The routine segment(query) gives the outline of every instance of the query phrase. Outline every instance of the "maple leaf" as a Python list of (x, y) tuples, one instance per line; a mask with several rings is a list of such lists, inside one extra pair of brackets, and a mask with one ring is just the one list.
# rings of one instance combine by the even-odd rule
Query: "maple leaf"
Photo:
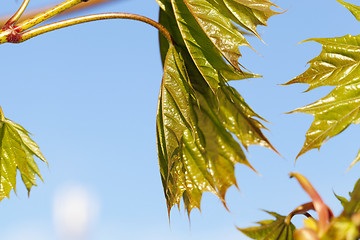
[(240, 163), (252, 168), (246, 157), (244, 150), (250, 145), (255, 144), (267, 147), (275, 150), (261, 131), (264, 127), (261, 122), (262, 118), (249, 107), (239, 93), (233, 88), (229, 86), (229, 81), (256, 77), (260, 76), (240, 70), (238, 62), (239, 54), (239, 46), (249, 46), (246, 40), (237, 27), (232, 23), (234, 22), (255, 34), (257, 24), (265, 25), (267, 18), (277, 13), (269, 9), (274, 5), (267, 1), (260, 0), (252, 1), (243, 1), (239, 0), (229, 1), (158, 0), (160, 11), (159, 21), (170, 33), (174, 42), (170, 44), (160, 35), (160, 50), (164, 67), (164, 75), (160, 92), (157, 119), (157, 136), (160, 171), (169, 214), (172, 207), (180, 204), (181, 198), (189, 215), (193, 208), (200, 209), (202, 193), (206, 191), (211, 192), (218, 196), (226, 207), (225, 196), (227, 189), (231, 186), (237, 186), (234, 170), (234, 164)]
[(259, 226), (252, 227), (246, 228), (238, 228), (242, 233), (249, 237), (253, 239), (260, 240), (275, 240), (279, 239), (288, 240), (293, 240), (293, 234), (295, 227), (291, 222), (289, 223), (286, 222), (286, 217), (278, 214), (274, 212), (271, 212), (265, 211), (274, 217), (275, 217), (275, 220), (266, 220), (258, 222)]
[(345, 210), (340, 214), (340, 216), (332, 220), (328, 229), (324, 235), (321, 239), (328, 240), (355, 240), (359, 239), (360, 235), (360, 202), (360, 180), (358, 180), (355, 185), (353, 191), (349, 193), (350, 197), (350, 200), (348, 200), (344, 197), (340, 197), (336, 195), (336, 196), (341, 202)]
[[(358, 180), (354, 187), (354, 190), (350, 193), (351, 199), (349, 200), (343, 197), (336, 196), (341, 202), (345, 210), (337, 217), (334, 216), (331, 210), (322, 200), (320, 196), (310, 182), (302, 175), (298, 173), (291, 173), (290, 176), (296, 178), (301, 186), (306, 192), (311, 197), (312, 201), (301, 205), (295, 209), (286, 217), (273, 212), (267, 212), (276, 218), (275, 220), (267, 220), (258, 222), (259, 226), (244, 228), (237, 228), (247, 236), (253, 239), (262, 240), (275, 240), (279, 239), (288, 240), (357, 240), (360, 236), (360, 213), (359, 209), (360, 201), (360, 180)], [(291, 219), (295, 216), (301, 214), (305, 215), (304, 228), (295, 229), (295, 226), (291, 223)], [(316, 210), (319, 220), (312, 217), (307, 211)]]
[[(239, 51), (239, 46), (250, 46), (243, 35), (233, 23), (234, 22), (257, 35), (256, 28), (257, 25), (265, 25), (268, 18), (278, 13), (269, 8), (275, 5), (265, 0), (230, 0), (226, 1), (204, 0), (200, 1), (188, 0), (157, 0), (163, 11), (169, 15), (169, 19), (172, 23), (171, 29), (177, 26), (176, 32), (174, 39), (180, 41), (176, 43), (185, 46), (193, 61), (206, 81), (214, 92), (218, 86), (218, 83), (223, 80), (221, 74), (232, 73), (232, 79), (242, 79), (240, 70), (238, 60), (241, 55)], [(226, 63), (223, 57), (228, 61), (231, 65)], [(169, 25), (162, 21), (160, 22), (163, 24)]]
[(360, 149), (356, 157), (351, 164), (349, 168), (350, 168), (356, 164), (356, 163), (360, 161)]
[(340, 3), (350, 11), (359, 22), (360, 20), (360, 7), (353, 4), (348, 3), (341, 0), (336, 0)]
[[(360, 179), (359, 179), (354, 186), (353, 191), (351, 192), (349, 192), (350, 200), (349, 200), (346, 198), (335, 194), (336, 198), (339, 200), (346, 211), (347, 212), (346, 215), (351, 215), (355, 213), (360, 212)], [(351, 207), (348, 206), (352, 205), (351, 206)], [(352, 202), (351, 204), (349, 203)]]
[(37, 175), (42, 180), (39, 170), (34, 160), (34, 155), (43, 161), (47, 162), (36, 143), (29, 137), (29, 133), (24, 128), (8, 119), (6, 119), (0, 110), (1, 119), (0, 124), (0, 201), (6, 197), (9, 197), (10, 192), (12, 189), (16, 192), (16, 180), (17, 170), (19, 170), (22, 179), (27, 189), (29, 195), (32, 186), (36, 185), (35, 179)]
[[(315, 118), (312, 124), (306, 134), (306, 139), (302, 148), (296, 158), (310, 150), (316, 148), (320, 148), (322, 144), (334, 136), (345, 130), (349, 125), (360, 123), (360, 80), (359, 76), (360, 66), (360, 35), (355, 36), (347, 35), (342, 37), (328, 38), (314, 38), (305, 41), (315, 41), (323, 45), (320, 55), (309, 61), (310, 67), (302, 74), (296, 77), (284, 85), (296, 83), (306, 83), (310, 85), (308, 91), (321, 86), (336, 86), (328, 95), (312, 104), (296, 109), (290, 113), (299, 112), (313, 115)], [(346, 4), (355, 16), (359, 17), (353, 6)], [(358, 158), (354, 160), (352, 165), (358, 161)], [(338, 1), (344, 4), (344, 2)]]

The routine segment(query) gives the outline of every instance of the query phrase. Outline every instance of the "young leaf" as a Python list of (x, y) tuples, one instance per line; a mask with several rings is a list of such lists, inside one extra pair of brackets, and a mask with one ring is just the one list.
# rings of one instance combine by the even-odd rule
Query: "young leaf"
[(348, 203), (348, 200), (344, 197), (338, 195), (334, 193), (335, 196), (340, 202), (343, 207)]
[(277, 219), (273, 220), (268, 220), (257, 222), (260, 226), (251, 227), (242, 229), (238, 228), (242, 233), (249, 237), (253, 239), (260, 240), (279, 240), (277, 239), (286, 240), (290, 240), (294, 239), (293, 234), (295, 230), (295, 226), (290, 222), (288, 225), (286, 222), (286, 217), (278, 214), (274, 212), (269, 212), (265, 211)]
[(351, 217), (353, 214), (358, 213), (360, 212), (360, 178), (356, 183), (352, 192), (350, 193), (349, 194), (351, 198), (349, 199), (351, 200), (343, 203), (344, 208), (344, 212), (341, 214), (346, 217)]
[(191, 131), (191, 120), (192, 110), (190, 106), (190, 100), (191, 96), (189, 86), (186, 85), (188, 78), (183, 60), (172, 45), (169, 48), (164, 64), (164, 74), (161, 86), (158, 105), (157, 122), (157, 142), (161, 176), (169, 212), (171, 208), (170, 204), (174, 202), (179, 202), (185, 187), (182, 175), (178, 173), (183, 168), (181, 158), (182, 160), (183, 134), (188, 129)]
[[(190, 11), (183, 0), (173, 0), (172, 4), (174, 11), (174, 15), (184, 42), (189, 53), (196, 66), (214, 93), (216, 91), (222, 79), (220, 74), (225, 71), (234, 71), (236, 70), (226, 63), (216, 47), (208, 37), (196, 20), (194, 16)], [(223, 36), (214, 32), (214, 36), (221, 37)], [(239, 79), (241, 73), (239, 71)]]
[(346, 218), (346, 217), (341, 216), (336, 218), (331, 222), (331, 223), (328, 230), (327, 231), (321, 238), (321, 240), (358, 240), (360, 236), (359, 233), (359, 227), (358, 223), (357, 223), (350, 218)]
[[(234, 173), (234, 164), (241, 163), (250, 166), (240, 145), (232, 136), (229, 131), (237, 135), (242, 144), (246, 147), (251, 144), (256, 144), (271, 147), (267, 140), (260, 131), (262, 125), (252, 117), (257, 116), (246, 104), (234, 89), (226, 85), (220, 86), (217, 99), (200, 74), (195, 72), (191, 72), (192, 80), (199, 78), (196, 86), (188, 83), (190, 79), (181, 54), (177, 52), (177, 48), (170, 45), (164, 64), (164, 75), (159, 98), (157, 129), (159, 158), (161, 175), (168, 207), (168, 211), (183, 198), (185, 206), (189, 214), (193, 208), (200, 208), (201, 196), (204, 191), (212, 192), (220, 198), (225, 206), (225, 193), (230, 186), (237, 185)], [(224, 104), (219, 105), (220, 101)]]
[(353, 4), (348, 3), (341, 0), (336, 0), (340, 3), (350, 11), (359, 22), (360, 20), (360, 7)]
[(8, 119), (3, 119), (0, 123), (0, 197), (0, 201), (6, 197), (9, 197), (10, 192), (13, 188), (16, 192), (16, 178), (17, 170), (19, 170), (23, 181), (29, 194), (32, 186), (36, 185), (35, 180), (35, 176), (38, 175), (42, 179), (38, 168), (33, 157), (35, 155), (46, 163), (46, 159), (45, 159), (36, 143), (29, 137), (29, 133), (24, 128)]
[[(158, 0), (161, 9), (159, 18), (159, 22), (171, 33), (175, 46), (169, 45), (160, 35), (160, 51), (164, 67), (164, 76), (160, 96), (157, 130), (160, 167), (168, 211), (183, 198), (185, 207), (189, 215), (193, 208), (200, 208), (202, 193), (206, 190), (217, 195), (226, 207), (225, 194), (228, 188), (233, 185), (237, 186), (234, 170), (235, 163), (241, 163), (252, 168), (245, 156), (243, 149), (252, 144), (256, 144), (274, 149), (261, 131), (264, 127), (258, 119), (263, 120), (245, 102), (238, 92), (227, 84), (231, 80), (259, 77), (257, 75), (239, 71), (237, 64), (233, 66), (227, 63), (223, 58), (233, 61), (241, 42), (243, 38), (231, 22), (234, 18), (231, 11), (220, 1)], [(179, 98), (175, 102), (187, 101), (183, 108), (173, 107), (171, 101), (166, 100), (165, 91), (176, 92)], [(170, 131), (167, 123), (167, 118), (171, 120), (177, 128)], [(226, 43), (221, 41), (235, 37), (237, 38)], [(239, 142), (235, 140), (232, 134), (238, 138)], [(268, 1), (255, 1), (259, 3)]]
[(279, 13), (271, 9), (272, 6), (277, 7), (276, 5), (271, 2), (266, 0), (260, 1), (238, 0), (224, 0), (224, 2), (232, 14), (231, 20), (240, 25), (240, 26), (256, 35), (259, 39), (260, 37), (257, 31), (257, 26), (260, 25), (267, 26), (267, 21), (270, 17)]
[(331, 38), (317, 38), (308, 40), (315, 41), (323, 45), (323, 49), (319, 56), (310, 61), (310, 68), (304, 73), (285, 84), (302, 83), (308, 83), (310, 86), (308, 90), (321, 86), (337, 86), (327, 96), (314, 103), (291, 112), (299, 112), (311, 114), (315, 117), (314, 121), (306, 134), (306, 139), (303, 147), (297, 157), (314, 148), (320, 148), (322, 144), (332, 137), (338, 134), (347, 128), (352, 123), (356, 124), (360, 122), (360, 80), (359, 76), (360, 52), (360, 36), (355, 36), (347, 35), (343, 37)]
[(358, 162), (360, 161), (360, 149), (356, 157), (351, 164), (349, 168), (349, 169), (353, 166)]
[(360, 226), (360, 180), (358, 180), (355, 185), (353, 191), (349, 194), (351, 197), (349, 201), (346, 198), (340, 197), (344, 210), (340, 216), (332, 220), (327, 231), (321, 239), (324, 240), (355, 240), (359, 239), (360, 235), (360, 230), (359, 232)]

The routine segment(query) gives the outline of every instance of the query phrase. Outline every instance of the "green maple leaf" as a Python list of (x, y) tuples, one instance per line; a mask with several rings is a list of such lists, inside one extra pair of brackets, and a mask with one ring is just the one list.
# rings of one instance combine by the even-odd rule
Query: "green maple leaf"
[(327, 231), (321, 238), (321, 240), (358, 240), (360, 236), (359, 233), (359, 225), (354, 220), (353, 222), (350, 218), (342, 217), (344, 216), (340, 216), (334, 219), (333, 219)]
[(332, 220), (328, 229), (324, 236), (320, 239), (329, 240), (355, 240), (359, 239), (360, 235), (360, 224), (359, 220), (360, 214), (360, 180), (358, 180), (355, 185), (353, 191), (349, 193), (350, 197), (350, 200), (347, 200), (345, 197), (335, 196), (340, 200), (342, 205), (343, 205), (344, 209), (340, 216)]
[(350, 168), (356, 164), (356, 163), (360, 161), (360, 149), (356, 157), (351, 164), (349, 168)]
[(35, 180), (37, 174), (42, 181), (42, 179), (39, 170), (34, 160), (34, 155), (46, 163), (46, 160), (40, 151), (38, 146), (29, 136), (29, 132), (19, 125), (4, 117), (0, 110), (2, 119), (0, 122), (0, 201), (6, 197), (9, 197), (10, 192), (12, 189), (16, 192), (16, 179), (17, 171), (18, 169), (29, 194), (31, 189), (36, 184)]
[[(169, 19), (172, 23), (171, 28), (178, 28), (174, 37), (178, 44), (184, 45), (196, 66), (206, 81), (214, 92), (217, 88), (219, 83), (223, 80), (221, 75), (226, 75), (231, 73), (231, 77), (228, 76), (228, 80), (242, 78), (238, 60), (241, 55), (239, 51), (239, 46), (249, 46), (244, 36), (233, 23), (234, 22), (257, 35), (256, 28), (257, 25), (266, 25), (267, 19), (277, 13), (269, 8), (275, 5), (265, 0), (229, 0), (225, 1), (205, 0), (157, 0), (163, 10), (169, 15)], [(227, 64), (224, 58), (232, 65)]]
[[(345, 130), (351, 124), (356, 124), (360, 123), (360, 80), (359, 76), (360, 66), (360, 35), (355, 36), (347, 35), (342, 37), (328, 38), (317, 38), (306, 40), (318, 42), (323, 45), (320, 55), (309, 61), (310, 65), (309, 69), (286, 84), (301, 83), (305, 83), (309, 84), (309, 90), (322, 86), (336, 86), (328, 95), (314, 103), (291, 112), (300, 112), (313, 115), (315, 118), (312, 124), (306, 134), (306, 139), (304, 145), (296, 158), (312, 149), (318, 148), (329, 139)], [(341, 1), (339, 1), (348, 7), (356, 17), (360, 17), (355, 10), (354, 6)], [(359, 155), (354, 161), (352, 165), (359, 161)]]
[(228, 81), (256, 77), (260, 76), (240, 70), (238, 59), (240, 55), (239, 46), (250, 46), (235, 23), (256, 35), (256, 25), (266, 25), (266, 19), (277, 13), (270, 9), (273, 4), (265, 0), (229, 0), (225, 1), (211, 0), (206, 1), (182, 0), (158, 0), (160, 7), (160, 14), (159, 21), (172, 35), (173, 41), (170, 45), (164, 38), (160, 36), (160, 50), (164, 67), (164, 75), (160, 92), (157, 119), (157, 135), (159, 162), (162, 181), (167, 204), (168, 212), (183, 199), (185, 207), (189, 215), (193, 208), (200, 208), (202, 195), (206, 191), (211, 192), (218, 196), (226, 207), (225, 194), (229, 186), (237, 186), (234, 170), (234, 164), (241, 163), (252, 168), (245, 155), (244, 150), (250, 145), (255, 144), (274, 149), (262, 132), (263, 126), (261, 122), (262, 118), (253, 111), (235, 89), (229, 86)]
[(349, 201), (344, 198), (340, 198), (341, 200), (341, 202), (344, 208), (344, 212), (341, 214), (344, 216), (349, 217), (356, 213), (359, 213), (360, 211), (360, 179), (359, 179), (354, 186), (354, 187), (353, 191), (349, 193), (350, 199)]
[(355, 184), (352, 192), (349, 192), (350, 200), (349, 200), (346, 198), (335, 194), (336, 197), (341, 203), (344, 208), (345, 209), (349, 208), (349, 202), (353, 201), (352, 205), (353, 204), (352, 210), (347, 210), (348, 214), (349, 215), (360, 211), (360, 178)]
[(340, 3), (350, 11), (359, 22), (360, 20), (360, 7), (353, 4), (348, 3), (341, 0), (336, 0)]
[(274, 217), (275, 217), (275, 220), (266, 220), (258, 222), (259, 226), (252, 227), (246, 228), (238, 228), (242, 233), (249, 237), (253, 239), (260, 240), (279, 240), (277, 239), (286, 240), (293, 240), (293, 234), (295, 227), (291, 222), (289, 223), (286, 222), (286, 216), (282, 216), (274, 212), (271, 212), (265, 211)]

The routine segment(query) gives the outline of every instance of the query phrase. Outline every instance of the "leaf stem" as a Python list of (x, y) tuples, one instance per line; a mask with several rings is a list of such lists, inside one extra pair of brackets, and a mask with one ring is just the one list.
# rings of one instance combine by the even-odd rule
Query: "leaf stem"
[(285, 221), (287, 225), (290, 225), (291, 220), (293, 216), (300, 214), (305, 214), (310, 210), (314, 210), (314, 207), (313, 202), (308, 202), (310, 203), (306, 203), (302, 205), (301, 205), (295, 209), (286, 217)]
[(0, 29), (0, 44), (8, 42), (14, 43), (19, 41), (21, 33), (43, 22), (52, 17), (57, 15), (66, 10), (82, 2), (86, 2), (88, 0), (68, 0), (46, 11), (28, 19), (14, 26), (14, 20), (18, 20), (22, 13), (25, 9), (28, 3), (28, 0), (24, 0), (23, 4), (14, 16), (10, 18), (3, 28)]
[(6, 22), (4, 26), (5, 28), (14, 24), (15, 24), (24, 12), (30, 1), (31, 0), (24, 0), (22, 4), (16, 13)]
[(21, 32), (31, 28), (47, 20), (52, 17), (53, 17), (66, 10), (82, 2), (86, 2), (83, 0), (68, 0), (50, 9), (31, 18), (26, 20), (15, 26), (16, 29), (20, 29)]
[(67, 27), (83, 23), (100, 20), (115, 19), (127, 19), (139, 21), (146, 23), (158, 29), (164, 36), (169, 42), (171, 45), (173, 42), (171, 36), (167, 29), (159, 23), (147, 17), (135, 14), (127, 13), (104, 13), (102, 14), (96, 14), (79, 17), (61, 21), (43, 26), (30, 30), (21, 34), (18, 42), (22, 42), (34, 37), (48, 32)]
[(300, 185), (310, 197), (312, 200), (313, 205), (315, 210), (318, 214), (319, 220), (319, 234), (321, 235), (325, 232), (328, 227), (330, 221), (333, 216), (333, 214), (330, 208), (324, 203), (322, 199), (318, 193), (309, 181), (302, 175), (298, 173), (290, 173), (290, 178), (294, 177), (298, 181)]

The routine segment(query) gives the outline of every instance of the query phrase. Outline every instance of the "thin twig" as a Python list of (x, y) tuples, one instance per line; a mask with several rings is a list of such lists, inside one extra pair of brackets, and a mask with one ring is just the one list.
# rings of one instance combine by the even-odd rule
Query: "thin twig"
[(12, 25), (15, 24), (24, 12), (30, 1), (31, 0), (24, 0), (24, 1), (16, 13), (5, 23), (4, 27), (7, 27)]
[(128, 13), (104, 13), (102, 14), (96, 14), (79, 17), (61, 21), (36, 28), (20, 34), (19, 42), (22, 42), (34, 37), (48, 32), (67, 27), (83, 23), (100, 20), (115, 19), (127, 19), (139, 21), (146, 23), (158, 29), (172, 45), (172, 39), (170, 33), (166, 29), (166, 28), (159, 23), (149, 18), (139, 15)]
[(51, 18), (72, 7), (80, 3), (85, 2), (82, 0), (68, 0), (50, 9), (45, 12), (39, 14), (20, 23), (13, 27), (16, 29), (19, 29), (20, 32), (27, 30), (45, 21), (50, 18)]

